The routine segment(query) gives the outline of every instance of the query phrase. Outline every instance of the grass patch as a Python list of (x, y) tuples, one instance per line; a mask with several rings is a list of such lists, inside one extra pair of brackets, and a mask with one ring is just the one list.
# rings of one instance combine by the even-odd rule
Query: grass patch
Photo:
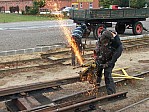
[(10, 14), (0, 13), (0, 23), (5, 23), (14, 22), (29, 21), (39, 21), (50, 20), (54, 20), (57, 18), (45, 16), (40, 15), (42, 16), (38, 15), (26, 15), (14, 14)]

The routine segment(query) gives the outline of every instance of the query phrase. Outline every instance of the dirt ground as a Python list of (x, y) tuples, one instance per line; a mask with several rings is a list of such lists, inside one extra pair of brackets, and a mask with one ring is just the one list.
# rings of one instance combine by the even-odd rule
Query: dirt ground
[[(56, 65), (52, 67), (51, 67), (48, 69), (39, 70), (31, 72), (24, 72), (11, 75), (5, 77), (0, 79), (0, 88), (11, 86), (20, 85), (29, 83), (40, 82), (46, 81), (59, 79), (72, 77), (74, 76), (78, 76), (77, 72), (82, 71), (82, 68), (72, 69), (75, 67), (71, 66), (68, 66)], [(148, 64), (149, 56), (149, 48), (142, 48), (140, 49), (139, 49), (131, 51), (124, 51), (121, 57), (117, 60), (115, 68), (121, 68), (128, 67), (127, 72), (131, 74), (140, 73), (143, 71), (148, 71), (149, 69), (149, 62)], [(13, 58), (11, 57), (6, 58), (1, 58), (1, 62), (3, 61), (9, 60), (10, 62), (10, 58), (13, 60), (17, 60), (19, 58), (20, 60), (22, 59), (26, 59), (29, 57), (30, 59), (35, 57), (39, 57), (41, 55), (37, 54), (35, 56), (33, 55), (26, 56), (24, 55), (17, 57), (17, 59), (13, 55)]]
[[(5, 77), (0, 79), (0, 88), (2, 88), (11, 86), (20, 85), (37, 82), (41, 82), (59, 79), (72, 77), (77, 76), (78, 76), (78, 72), (82, 70), (82, 68), (72, 69), (75, 67), (70, 66), (54, 65), (56, 66), (51, 67), (48, 69), (41, 70), (30, 72), (24, 72), (11, 75)], [(146, 48), (141, 48), (136, 50), (130, 51), (124, 51), (121, 57), (120, 57), (116, 63), (115, 69), (116, 68), (121, 68), (128, 67), (128, 69), (126, 70), (129, 75), (137, 74), (145, 71), (149, 71), (149, 49), (148, 47)], [(135, 96), (135, 91), (136, 93), (135, 89), (138, 89), (140, 91), (137, 93), (142, 93), (147, 96), (149, 96), (149, 85), (148, 80), (142, 81), (144, 80), (140, 80), (138, 84), (137, 82), (139, 88), (135, 87), (136, 88), (130, 87), (132, 90), (134, 89), (129, 95), (128, 93), (128, 98), (129, 96), (131, 97), (132, 95)], [(110, 107), (107, 104), (104, 108), (104, 105), (103, 108), (108, 110), (110, 110), (106, 112), (113, 112), (115, 111), (110, 108), (116, 107), (118, 107), (118, 104), (115, 104), (115, 107), (114, 105), (110, 105)], [(20, 56), (16, 59), (24, 59), (29, 57), (31, 58), (35, 57), (33, 55), (31, 56), (26, 57), (18, 55)], [(6, 58), (0, 58), (1, 62), (8, 60), (10, 61), (10, 57)], [(85, 84), (83, 82), (81, 86), (79, 82), (78, 86), (83, 88), (86, 86), (84, 86)], [(73, 85), (66, 89), (69, 90), (73, 90)], [(3, 104), (0, 104), (0, 107), (3, 108)], [(36, 53), (36, 57), (40, 56), (39, 54), (37, 55)], [(16, 58), (15, 56), (13, 59), (14, 61)], [(125, 104), (124, 101), (120, 102)], [(108, 106), (109, 108), (107, 108)]]

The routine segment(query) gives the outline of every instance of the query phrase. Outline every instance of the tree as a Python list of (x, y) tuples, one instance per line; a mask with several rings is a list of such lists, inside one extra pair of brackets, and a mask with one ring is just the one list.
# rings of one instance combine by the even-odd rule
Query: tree
[(129, 0), (120, 0), (120, 2), (119, 6), (122, 7), (128, 7), (129, 5)]
[(145, 0), (130, 0), (130, 7), (135, 8), (140, 8), (144, 7), (145, 3), (146, 3)]
[(32, 6), (29, 10), (29, 13), (27, 14), (31, 14), (35, 15), (39, 13), (39, 8), (46, 6), (45, 5), (45, 0), (34, 0), (33, 3), (33, 8)]
[(105, 8), (109, 8), (109, 7), (112, 3), (111, 4), (111, 0), (100, 0), (100, 6), (103, 6)]
[(45, 6), (45, 0), (34, 0), (33, 3), (34, 6), (38, 6), (40, 8)]
[(100, 0), (100, 6), (103, 6), (105, 8), (109, 8), (110, 5), (117, 5), (122, 7), (126, 7), (127, 6), (128, 8), (129, 4), (129, 0)]
[(39, 2), (38, 0), (38, 5), (40, 8), (45, 6), (45, 0), (40, 0)]
[(109, 8), (110, 5), (117, 5), (121, 7), (128, 7), (130, 4), (130, 7), (135, 8), (141, 8), (145, 6), (146, 0), (100, 0), (99, 4), (101, 5), (99, 6), (103, 6), (105, 8)]

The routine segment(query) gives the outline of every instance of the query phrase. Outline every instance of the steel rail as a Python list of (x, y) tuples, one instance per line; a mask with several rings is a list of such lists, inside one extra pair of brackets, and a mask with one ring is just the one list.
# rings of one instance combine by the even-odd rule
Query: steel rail
[[(56, 64), (62, 64), (58, 62), (54, 62), (56, 63), (46, 64), (35, 65), (29, 66), (24, 66), (26, 67), (22, 66), (24, 67), (20, 66), (16, 66), (15, 68), (4, 69), (0, 69), (0, 73), (5, 73), (6, 75), (6, 72), (14, 72), (15, 71), (16, 72), (20, 70), (21, 70), (24, 71), (22, 70), (27, 71), (25, 70), (29, 71), (30, 69), (34, 69), (34, 71), (36, 67), (37, 69), (40, 68), (44, 68), (44, 69), (48, 68), (52, 66), (52, 67)], [(0, 77), (1, 77), (1, 76), (0, 75)]]
[(30, 62), (34, 61), (32, 62), (37, 61), (42, 59), (40, 58), (35, 58), (31, 59), (19, 60), (19, 59), (14, 61), (4, 62), (0, 62), (0, 66), (1, 65), (7, 64), (6, 65), (8, 64), (19, 63), (25, 63)]
[(109, 95), (107, 95), (102, 97), (98, 97), (91, 99), (88, 100), (84, 99), (85, 100), (77, 103), (75, 103), (72, 101), (69, 105), (65, 105), (65, 106), (60, 104), (58, 105), (52, 105), (54, 106), (49, 105), (38, 107), (31, 110), (26, 110), (22, 112), (30, 112), (28, 111), (33, 112), (72, 112), (79, 108), (85, 110), (87, 110), (89, 106), (95, 104), (99, 103), (101, 104), (109, 101), (110, 99), (110, 101), (115, 100), (113, 101), (126, 98), (126, 94), (129, 92), (120, 92), (115, 94)]
[[(69, 96), (59, 98), (52, 100), (54, 103), (55, 104), (61, 104), (61, 105), (62, 108), (67, 105), (68, 107), (68, 105), (64, 103), (64, 105), (62, 105), (61, 102), (69, 102), (69, 100), (73, 100), (72, 101), (79, 97), (79, 98), (83, 96), (85, 96), (86, 100), (87, 98), (90, 99), (88, 98), (94, 99), (95, 97), (95, 93), (92, 97), (86, 94), (90, 93), (90, 92), (94, 90), (92, 89), (90, 89), (86, 91), (83, 91), (76, 93), (72, 95), (67, 95)], [(40, 107), (40, 106), (36, 108), (35, 108), (31, 111), (37, 110), (35, 112), (38, 110), (39, 111), (40, 110), (42, 112), (42, 108), (43, 110), (49, 108), (49, 107), (48, 103), (47, 105), (44, 105)], [(122, 80), (115, 81), (116, 86), (119, 86), (119, 84), (127, 83), (125, 82), (131, 79), (120, 79)], [(136, 77), (144, 77), (144, 76), (149, 74), (149, 71), (145, 72), (142, 72), (144, 73), (133, 75)], [(101, 91), (106, 90), (105, 85), (104, 85), (99, 88)], [(60, 109), (57, 110), (56, 108), (55, 112), (59, 110)], [(75, 102), (78, 103), (80, 102)], [(74, 105), (73, 103), (72, 105)], [(50, 112), (52, 112), (51, 110)], [(50, 107), (51, 109), (51, 106)], [(73, 106), (72, 107), (73, 109)]]
[(132, 104), (121, 109), (116, 111), (117, 112), (121, 112), (126, 110), (132, 107), (142, 103), (149, 100), (149, 98), (146, 98), (144, 99)]
[[(127, 40), (125, 41), (126, 40), (122, 41), (124, 48), (124, 50), (130, 50), (134, 48), (138, 48), (142, 47), (147, 46), (149, 45), (149, 38), (144, 38), (146, 39), (138, 39), (140, 40), (136, 39), (130, 39), (130, 41)], [(94, 47), (95, 49), (95, 45), (90, 45), (92, 46), (89, 46), (85, 49), (88, 51), (93, 50)]]
[[(27, 92), (35, 90), (43, 89), (53, 87), (64, 85), (80, 81), (80, 77), (78, 76), (76, 77), (69, 78), (58, 80), (52, 81), (42, 82), (30, 84), (25, 85), (25, 86), (23, 85), (15, 87), (3, 88), (0, 89), (0, 99), (9, 96), (7, 95), (11, 95), (19, 93)], [(133, 76), (139, 77), (149, 73), (149, 71), (139, 74)], [(118, 83), (126, 80), (127, 79), (123, 79), (121, 80), (114, 83)], [(102, 87), (101, 85), (101, 88), (104, 88), (104, 86)]]
[[(92, 92), (93, 90), (94, 89), (89, 89), (86, 91), (82, 91), (78, 93), (73, 94), (74, 96), (72, 97), (77, 97), (75, 98), (82, 96), (83, 95), (84, 97), (84, 95)], [(118, 80), (113, 83), (117, 84), (115, 85), (118, 86), (122, 84), (125, 84), (126, 82), (130, 80), (131, 79), (121, 79), (119, 80)], [(73, 95), (69, 96), (68, 96), (55, 99), (53, 101), (57, 103), (57, 102), (61, 102), (61, 100), (66, 100), (71, 98), (72, 96)], [(144, 72), (139, 74), (132, 75), (135, 77), (143, 77), (149, 74), (149, 71)], [(105, 91), (106, 89), (105, 85), (101, 86), (100, 86), (99, 90), (100, 88), (100, 91)]]
[[(148, 46), (149, 44), (149, 42), (141, 43), (140, 42), (147, 41), (149, 41), (149, 38), (140, 39), (140, 38), (138, 39), (132, 39), (129, 41), (124, 41), (124, 48), (125, 50), (129, 50), (135, 48), (139, 48), (143, 46)], [(57, 64), (64, 61), (72, 59), (70, 58), (72, 57), (68, 57), (57, 59), (58, 60), (53, 60), (49, 58), (48, 57), (48, 56), (53, 55), (61, 54), (65, 53), (69, 53), (71, 51), (69, 50), (64, 50), (66, 51), (61, 51), (44, 54), (41, 54), (41, 58), (43, 56), (47, 57), (48, 60), (51, 61), (57, 62), (54, 64)], [(27, 67), (20, 67), (20, 68), (18, 67), (19, 65), (17, 67), (19, 68), (14, 68), (4, 69), (0, 70), (0, 72), (6, 72), (22, 69), (27, 69), (37, 67), (47, 67), (51, 65), (49, 64), (50, 65), (46, 64), (42, 64), (44, 65), (39, 65)], [(21, 63), (21, 62), (23, 63), (32, 61), (36, 61), (40, 60), (43, 61), (39, 58), (34, 58), (36, 59), (23, 60), (8, 62), (6, 62), (0, 63), (0, 65), (10, 64), (15, 65), (13, 64), (11, 63)], [(93, 53), (84, 55), (84, 57), (92, 55), (92, 54)], [(90, 49), (90, 50), (94, 50), (90, 48), (87, 48), (85, 49), (86, 51)], [(134, 45), (131, 44), (130, 46), (130, 43), (134, 42)], [(139, 41), (139, 43), (140, 44), (135, 43), (137, 42)]]
[(7, 99), (11, 99), (11, 95), (14, 96), (14, 94), (23, 93), (32, 91), (39, 90), (52, 87), (57, 87), (63, 85), (69, 84), (77, 82), (80, 82), (80, 77), (78, 76), (75, 77), (67, 78), (53, 81), (41, 82), (31, 84), (16, 86), (15, 87), (3, 88), (0, 89), (0, 100), (2, 100), (9, 98)]
[[(71, 58), (71, 57), (62, 58), (54, 60), (53, 60), (49, 58), (48, 57), (47, 55), (47, 59), (50, 61), (54, 61), (54, 63), (48, 64), (38, 65), (26, 67), (21, 67), (17, 66), (17, 68), (2, 69), (1, 68), (0, 72), (8, 72), (20, 70), (27, 69), (37, 68), (35, 67), (40, 68), (46, 68), (55, 64), (61, 64), (61, 62), (68, 60), (72, 59)], [(124, 45), (124, 50), (128, 51), (129, 50), (130, 50), (134, 48), (139, 48), (143, 46), (148, 46), (149, 44), (149, 43), (145, 43), (147, 44), (132, 45), (131, 46), (129, 45)], [(82, 56), (84, 57), (87, 57), (92, 55), (92, 53), (88, 54)], [(27, 62), (30, 60), (23, 60), (25, 61), (21, 61), (23, 62)], [(2, 64), (6, 64), (11, 62), (7, 62), (6, 63), (2, 63)], [(39, 58), (35, 59), (37, 62), (38, 59)], [(17, 63), (15, 60), (14, 63)], [(89, 49), (92, 50), (94, 49)], [(59, 53), (61, 53), (60, 51)], [(13, 63), (12, 61), (11, 63)]]
[(42, 59), (43, 58), (46, 58), (51, 55), (56, 55), (60, 54), (69, 53), (71, 51), (69, 50), (64, 50), (66, 51), (61, 51), (49, 53), (41, 54)]

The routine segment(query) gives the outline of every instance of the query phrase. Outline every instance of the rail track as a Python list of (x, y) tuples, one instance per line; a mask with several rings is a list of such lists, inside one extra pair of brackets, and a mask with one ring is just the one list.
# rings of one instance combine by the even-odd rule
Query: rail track
[[(6, 101), (6, 105), (8, 109), (12, 112), (15, 112), (15, 109), (19, 110), (28, 111), (38, 111), (45, 112), (49, 111), (54, 112), (61, 111), (59, 112), (79, 111), (94, 110), (98, 104), (97, 102), (102, 102), (103, 100), (103, 104), (112, 98), (117, 99), (122, 98), (126, 98), (126, 96), (127, 92), (119, 92), (113, 96), (105, 96), (105, 86), (100, 86), (100, 91), (101, 95), (93, 94), (97, 92), (92, 89), (85, 91), (83, 91), (70, 95), (63, 97), (58, 98), (53, 100), (53, 99), (48, 98), (41, 93), (60, 91), (58, 90), (63, 90), (62, 84), (63, 85), (70, 84), (78, 82), (80, 82), (80, 77), (72, 77), (74, 78), (64, 79), (58, 80), (50, 82), (42, 82), (25, 85), (13, 87), (8, 88), (0, 89), (0, 101)], [(71, 55), (70, 48), (63, 48), (55, 51), (50, 51), (41, 55), (41, 57), (23, 60), (17, 58), (18, 60), (0, 63), (0, 76), (1, 78), (6, 76), (7, 75), (20, 72), (25, 72), (38, 70), (45, 69), (52, 67), (56, 65), (64, 65), (64, 66), (68, 64), (70, 65), (71, 59)], [(148, 37), (144, 37), (144, 38), (125, 40), (123, 42), (124, 47), (125, 51), (127, 51), (145, 47), (149, 46), (149, 39)], [(86, 45), (85, 48), (83, 56), (85, 60), (90, 60), (90, 58), (87, 58), (92, 56), (93, 52), (92, 52), (95, 47), (94, 44), (89, 44), (91, 45)], [(124, 79), (126, 80), (120, 80), (115, 82), (117, 86), (117, 88), (121, 88), (125, 86), (127, 84), (132, 83), (134, 83), (130, 80)], [(138, 77), (142, 77), (143, 75), (148, 76), (148, 72), (144, 73), (135, 75)], [(98, 112), (102, 112), (102, 108), (101, 110), (100, 107)], [(27, 104), (24, 103), (27, 102), (31, 102)], [(91, 92), (92, 94), (93, 95), (89, 95)], [(99, 104), (102, 105), (102, 103)], [(82, 108), (82, 110), (79, 109)], [(71, 105), (73, 104), (74, 106)], [(30, 106), (33, 105), (35, 106)]]
[[(143, 111), (148, 111), (148, 106), (149, 98), (144, 98), (144, 99), (132, 104), (121, 109), (116, 111), (117, 112), (128, 112), (139, 109), (135, 107), (141, 107), (142, 105), (147, 107), (145, 108), (147, 109), (143, 109)], [(141, 111), (142, 108), (138, 110), (139, 111)]]
[[(80, 112), (92, 110), (101, 110), (97, 112), (103, 112), (102, 109), (98, 108), (98, 105), (102, 106), (103, 104), (112, 102), (116, 100), (123, 99), (127, 98), (126, 97), (127, 92), (118, 92), (115, 94), (106, 96), (104, 92), (105, 90), (105, 85), (101, 86), (100, 89), (100, 93), (103, 93), (101, 94), (97, 93), (95, 89), (94, 88), (88, 89), (90, 90), (82, 91), (77, 93), (54, 99), (50, 99), (48, 96), (44, 96), (43, 93), (50, 92), (54, 93), (55, 90), (50, 88), (54, 87), (58, 87), (64, 85), (77, 82), (79, 81), (79, 77), (73, 77), (75, 78), (63, 79), (50, 82), (44, 82), (36, 83), (28, 85), (24, 85), (16, 87), (12, 87), (3, 89), (0, 90), (0, 99), (6, 101), (6, 107), (7, 107), (9, 111), (13, 112), (20, 111), (20, 110), (26, 112), (26, 111), (41, 112), (74, 112)], [(132, 81), (127, 79), (123, 79), (121, 80), (115, 81), (116, 87), (118, 89), (124, 88), (129, 85), (132, 85)], [(134, 76), (139, 77), (148, 77), (149, 75), (149, 71), (143, 73), (134, 75)]]
[[(30, 59), (22, 60), (17, 57), (18, 59), (14, 60), (16, 61), (2, 62), (0, 64), (0, 77), (3, 77), (9, 74), (17, 73), (20, 72), (33, 71), (37, 70), (46, 69), (52, 67), (57, 64), (60, 65), (70, 65), (71, 63), (71, 55), (70, 48), (62, 48), (57, 50), (50, 52), (52, 51), (50, 51), (46, 53), (41, 54), (41, 57), (34, 58)], [(145, 38), (141, 38), (133, 39), (123, 40), (123, 42), (124, 50), (127, 51), (132, 50), (149, 46), (149, 38), (147, 37), (143, 37)], [(88, 44), (90, 45), (85, 45), (85, 50), (84, 48), (83, 56), (85, 60), (89, 60), (92, 59), (87, 57), (91, 57), (93, 53), (93, 49), (95, 48), (95, 44)]]

